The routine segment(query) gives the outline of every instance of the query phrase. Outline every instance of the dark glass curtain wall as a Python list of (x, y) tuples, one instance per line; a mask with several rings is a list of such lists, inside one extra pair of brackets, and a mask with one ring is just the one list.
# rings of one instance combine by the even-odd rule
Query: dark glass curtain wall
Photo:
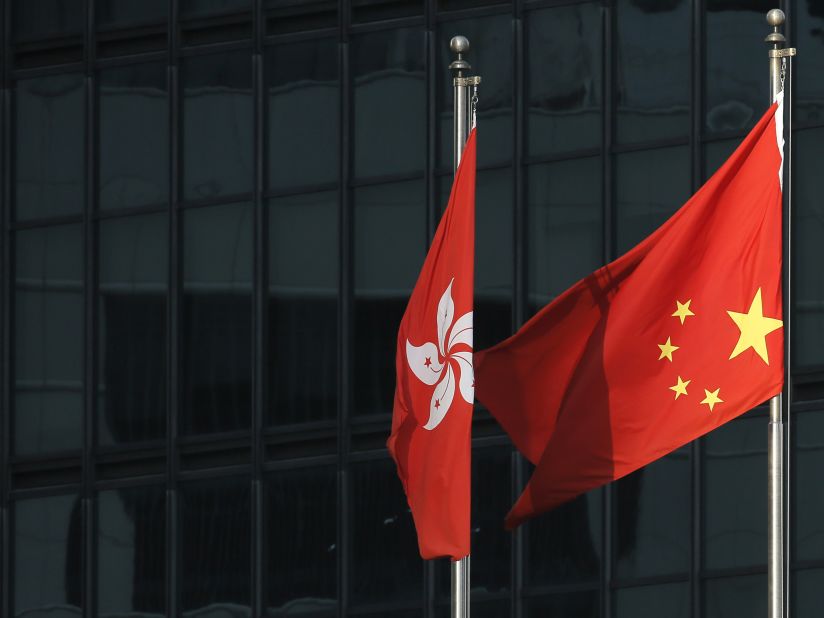
[[(794, 617), (818, 617), (824, 572), (824, 283), (824, 176), (820, 171), (824, 126), (824, 6), (808, 0), (0, 0), (0, 207), (0, 532), (0, 614), (11, 618), (174, 617), (448, 617), (449, 563), (420, 561), (408, 508), (384, 444), (389, 431), (397, 325), (450, 188), (452, 103), (448, 38), (463, 33), (473, 43), (468, 58), (483, 79), (480, 90), (477, 224), (476, 343), (479, 349), (502, 339), (578, 278), (627, 250), (667, 218), (716, 169), (762, 113), (767, 103), (766, 11), (778, 4), (788, 13), (788, 38), (797, 48), (792, 166), (795, 227), (791, 592)], [(592, 492), (509, 535), (501, 520), (531, 472), (484, 410), (477, 409), (473, 442), (472, 612), (476, 618), (723, 618), (766, 614), (766, 409), (760, 408), (607, 488)]]

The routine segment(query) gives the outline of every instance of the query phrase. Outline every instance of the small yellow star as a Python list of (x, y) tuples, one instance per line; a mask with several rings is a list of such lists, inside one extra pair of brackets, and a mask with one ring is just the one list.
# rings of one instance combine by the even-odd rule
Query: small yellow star
[(714, 391), (710, 391), (704, 388), (706, 398), (699, 403), (703, 404), (707, 404), (711, 412), (715, 404), (719, 403), (723, 403), (723, 400), (718, 397), (720, 387)]
[(679, 346), (675, 346), (671, 344), (670, 336), (664, 344), (657, 344), (661, 351), (658, 361), (666, 357), (671, 363), (673, 361), (672, 354), (675, 351), (679, 349)]
[(682, 302), (676, 300), (677, 309), (672, 315), (672, 317), (678, 317), (682, 325), (684, 324), (686, 317), (695, 315), (690, 309), (691, 298), (684, 303), (680, 303)]
[(767, 365), (769, 365), (768, 352), (766, 342), (766, 335), (782, 327), (783, 323), (780, 319), (763, 317), (761, 288), (758, 288), (747, 314), (728, 311), (730, 317), (740, 329), (740, 336), (729, 358), (731, 360), (751, 347)]
[(669, 389), (675, 391), (675, 399), (677, 400), (680, 395), (688, 395), (687, 390), (687, 386), (690, 384), (691, 380), (683, 381), (679, 375), (678, 377), (678, 381), (676, 385), (669, 387)]

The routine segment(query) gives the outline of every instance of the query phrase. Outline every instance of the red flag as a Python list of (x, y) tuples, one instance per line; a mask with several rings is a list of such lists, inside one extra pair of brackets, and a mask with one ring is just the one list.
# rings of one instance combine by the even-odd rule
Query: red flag
[(470, 546), (470, 443), (474, 386), (473, 357), (474, 213), (475, 206), (476, 140), (474, 130), (470, 133), (453, 185), (448, 204), (437, 230), (399, 328), (396, 358), (396, 386), (391, 434), (387, 443), (405, 490), (417, 531), (421, 556), (425, 559), (448, 556), (456, 560), (468, 555)]
[(580, 494), (628, 474), (721, 425), (780, 392), (783, 382), (783, 344), (781, 279), (781, 175), (783, 144), (782, 107), (775, 103), (716, 174), (660, 228), (626, 254), (572, 286), (504, 342), (477, 354), (478, 397), (510, 435), (518, 449), (537, 466), (526, 488), (506, 519), (507, 528), (513, 527)]

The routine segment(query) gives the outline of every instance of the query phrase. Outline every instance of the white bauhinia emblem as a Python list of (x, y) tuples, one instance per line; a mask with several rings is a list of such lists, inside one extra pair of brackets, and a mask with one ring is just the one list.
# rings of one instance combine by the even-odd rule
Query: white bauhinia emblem
[(409, 365), (416, 377), (427, 385), (436, 385), (430, 402), (429, 419), (423, 429), (431, 430), (437, 427), (450, 409), (455, 392), (456, 374), (460, 394), (467, 403), (474, 403), (474, 375), (472, 357), (473, 335), (473, 312), (468, 312), (453, 322), (455, 308), (451, 293), (453, 279), (444, 292), (439, 302), (437, 312), (437, 328), (438, 344), (429, 342), (417, 347), (407, 340), (406, 351)]

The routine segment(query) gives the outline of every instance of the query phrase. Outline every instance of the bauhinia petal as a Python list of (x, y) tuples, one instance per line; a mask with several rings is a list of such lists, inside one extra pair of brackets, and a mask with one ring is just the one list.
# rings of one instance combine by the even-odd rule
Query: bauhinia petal
[(473, 346), (473, 312), (468, 312), (459, 318), (455, 323), (451, 330), (449, 344), (447, 350), (451, 350), (456, 344), (465, 344), (471, 349)]
[(474, 373), (472, 353), (467, 351), (462, 351), (450, 355), (458, 361), (459, 375), (459, 388), (462, 396), (465, 401), (471, 405), (474, 401)]
[(455, 386), (455, 381), (453, 371), (451, 365), (447, 364), (447, 367), (440, 382), (436, 385), (430, 404), (430, 414), (428, 422), (424, 425), (424, 429), (431, 430), (435, 429), (444, 418), (450, 407), (454, 396)]
[(454, 317), (454, 303), (451, 294), (451, 289), (454, 277), (450, 282), (443, 294), (438, 304), (437, 317), (438, 344), (441, 356), (446, 356), (444, 345), (445, 336), (447, 331), (451, 325)]
[(417, 378), (427, 385), (434, 385), (441, 376), (443, 366), (439, 361), (438, 350), (434, 343), (428, 342), (419, 347), (413, 345), (407, 340), (406, 347), (406, 351), (408, 363), (412, 371)]

